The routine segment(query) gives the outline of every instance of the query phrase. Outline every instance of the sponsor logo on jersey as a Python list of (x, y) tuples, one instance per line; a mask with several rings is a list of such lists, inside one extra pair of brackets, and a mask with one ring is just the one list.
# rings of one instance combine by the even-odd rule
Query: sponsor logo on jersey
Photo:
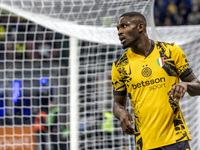
[(141, 81), (141, 82), (136, 84), (132, 84), (133, 89), (136, 89), (144, 87), (149, 87), (149, 90), (154, 90), (159, 88), (166, 87), (165, 84), (166, 81), (164, 77), (160, 77), (162, 78), (157, 78), (145, 81)]

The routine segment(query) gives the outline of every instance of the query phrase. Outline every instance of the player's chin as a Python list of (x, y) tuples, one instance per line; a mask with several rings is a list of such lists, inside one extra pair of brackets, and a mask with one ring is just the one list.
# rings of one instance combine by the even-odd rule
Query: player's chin
[(124, 43), (122, 44), (123, 48), (123, 49), (127, 49), (129, 47), (128, 44)]

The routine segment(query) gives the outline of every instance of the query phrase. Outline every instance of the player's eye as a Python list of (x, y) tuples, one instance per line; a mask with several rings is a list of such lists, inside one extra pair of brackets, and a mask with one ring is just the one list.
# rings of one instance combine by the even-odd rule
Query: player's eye
[(123, 25), (123, 28), (126, 28), (127, 26), (128, 25)]

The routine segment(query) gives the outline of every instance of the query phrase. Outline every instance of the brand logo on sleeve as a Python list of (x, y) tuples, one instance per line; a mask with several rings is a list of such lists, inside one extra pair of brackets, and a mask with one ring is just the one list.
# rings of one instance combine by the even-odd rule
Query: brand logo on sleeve
[(131, 75), (131, 68), (129, 64), (129, 75)]

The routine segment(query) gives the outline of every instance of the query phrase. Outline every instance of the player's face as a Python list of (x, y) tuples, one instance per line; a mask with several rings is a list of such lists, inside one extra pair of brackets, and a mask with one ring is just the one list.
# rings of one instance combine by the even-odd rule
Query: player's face
[(124, 16), (120, 18), (117, 26), (119, 39), (120, 39), (121, 43), (122, 44), (124, 49), (128, 48), (133, 46), (136, 40), (138, 40), (139, 36), (139, 34), (137, 30), (137, 21), (132, 18), (131, 18), (127, 16)]

